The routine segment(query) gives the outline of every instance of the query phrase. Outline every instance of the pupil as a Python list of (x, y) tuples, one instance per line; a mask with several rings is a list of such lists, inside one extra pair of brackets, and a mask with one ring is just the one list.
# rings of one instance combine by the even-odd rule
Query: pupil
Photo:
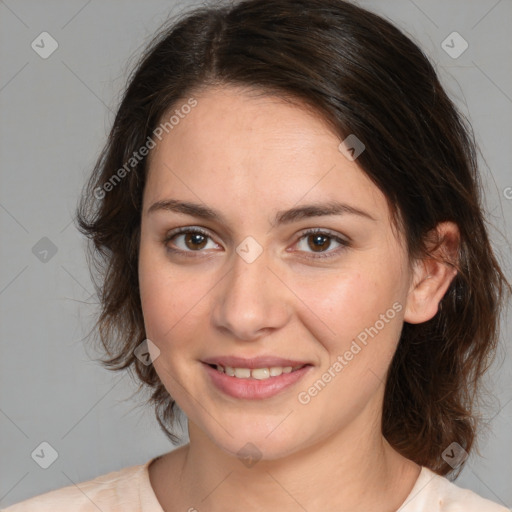
[[(199, 233), (189, 233), (186, 237), (186, 242), (187, 246), (191, 249), (198, 249), (202, 248), (205, 244), (205, 236)], [(191, 242), (191, 245), (189, 245), (189, 242)]]
[[(329, 241), (329, 237), (324, 235), (312, 235), (314, 241), (312, 246), (310, 243), (310, 248), (315, 249), (324, 249), (328, 248), (329, 244), (328, 239)], [(322, 242), (323, 239), (323, 244)]]

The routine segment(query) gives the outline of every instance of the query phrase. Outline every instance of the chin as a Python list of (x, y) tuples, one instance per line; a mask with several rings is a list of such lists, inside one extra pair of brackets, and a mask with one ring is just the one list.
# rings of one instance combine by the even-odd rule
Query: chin
[[(275, 427), (280, 423), (276, 421), (270, 429), (267, 425), (257, 428), (248, 421), (242, 428), (232, 429), (228, 429), (232, 436), (217, 425), (214, 428), (214, 433), (210, 430), (207, 434), (211, 441), (220, 449), (231, 456), (236, 457), (248, 467), (260, 460), (275, 460), (283, 458), (299, 450), (306, 441), (299, 439), (298, 432), (288, 429), (281, 429), (281, 426)], [(235, 422), (229, 422), (233, 425)], [(301, 434), (304, 435), (303, 429)]]

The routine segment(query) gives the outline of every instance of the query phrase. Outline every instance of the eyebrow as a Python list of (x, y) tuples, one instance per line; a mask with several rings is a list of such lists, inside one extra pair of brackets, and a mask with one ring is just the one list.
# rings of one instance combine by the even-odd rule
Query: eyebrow
[[(275, 215), (271, 223), (273, 225), (289, 224), (307, 218), (348, 214), (360, 216), (375, 221), (377, 220), (367, 212), (353, 206), (343, 203), (335, 201), (331, 201), (326, 203), (316, 203), (279, 211)], [(147, 211), (148, 215), (158, 211), (169, 211), (184, 214), (222, 223), (227, 224), (226, 220), (220, 212), (200, 204), (172, 199), (166, 199), (158, 201), (151, 205)]]

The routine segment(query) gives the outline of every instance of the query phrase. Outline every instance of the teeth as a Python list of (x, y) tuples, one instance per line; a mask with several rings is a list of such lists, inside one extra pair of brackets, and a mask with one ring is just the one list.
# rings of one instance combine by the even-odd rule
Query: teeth
[(240, 378), (249, 378), (251, 375), (251, 371), (250, 369), (242, 368), (233, 368), (235, 377)]
[(283, 373), (290, 373), (298, 369), (302, 368), (303, 364), (295, 367), (281, 367), (259, 368), (255, 369), (243, 368), (222, 367), (221, 365), (216, 365), (216, 369), (220, 372), (236, 378), (251, 378), (259, 380), (265, 380), (269, 378), (279, 376)]
[(283, 372), (283, 368), (281, 367), (271, 367), (270, 369), (269, 367), (269, 372), (272, 377), (281, 375)]

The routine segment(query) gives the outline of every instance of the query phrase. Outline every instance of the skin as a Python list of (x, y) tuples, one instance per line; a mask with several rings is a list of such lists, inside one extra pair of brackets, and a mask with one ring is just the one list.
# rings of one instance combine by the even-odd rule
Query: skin
[[(198, 105), (160, 141), (151, 154), (143, 200), (139, 262), (140, 291), (147, 336), (161, 351), (153, 363), (160, 379), (188, 418), (190, 443), (161, 457), (149, 467), (151, 484), (164, 511), (203, 510), (365, 511), (370, 510), (394, 511), (404, 502), (419, 474), (421, 467), (398, 454), (383, 437), (380, 426), (386, 373), (395, 352), (403, 322), (420, 323), (432, 318), (455, 273), (449, 266), (429, 258), (409, 264), (405, 243), (393, 230), (386, 198), (358, 167), (337, 149), (341, 139), (314, 113), (277, 97), (258, 95), (232, 86), (205, 89), (194, 95)], [(312, 367), (302, 380), (273, 397), (257, 401), (231, 398), (212, 386), (200, 360), (213, 356), (236, 355), (248, 358), (266, 354), (310, 362)], [(307, 405), (298, 402), (298, 393), (311, 387), (364, 329), (371, 326), (397, 302), (402, 308)], [(288, 224), (271, 225), (276, 211), (334, 199), (364, 211), (373, 218), (350, 214), (305, 218)], [(147, 212), (154, 202), (170, 198), (198, 203), (221, 212), (225, 223), (170, 211)], [(458, 241), (457, 227), (445, 222), (437, 227), (446, 240), (438, 251), (454, 254)], [(250, 235), (263, 248), (260, 256), (248, 264), (235, 250)], [(308, 228), (319, 228), (350, 242), (344, 247), (328, 236), (322, 250), (314, 247), (314, 235), (301, 237)], [(185, 233), (165, 243), (166, 234), (180, 227), (202, 227), (210, 237), (188, 240)], [(258, 448), (262, 459), (247, 468), (236, 455), (249, 441)], [(168, 251), (165, 246), (186, 252), (189, 256)], [(327, 252), (333, 257), (314, 258)]]

